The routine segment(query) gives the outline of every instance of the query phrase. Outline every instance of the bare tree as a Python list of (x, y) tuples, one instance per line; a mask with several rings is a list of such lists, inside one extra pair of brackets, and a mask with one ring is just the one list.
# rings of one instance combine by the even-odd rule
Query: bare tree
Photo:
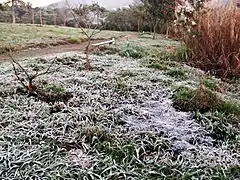
[(79, 7), (75, 8), (71, 8), (67, 0), (66, 2), (67, 4), (76, 23), (77, 23), (77, 27), (79, 27), (84, 35), (85, 35), (87, 39), (87, 43), (85, 48), (86, 60), (86, 64), (85, 66), (86, 70), (91, 70), (92, 68), (89, 61), (89, 50), (91, 43), (93, 35), (94, 36), (99, 33), (100, 33), (103, 28), (103, 26), (99, 23), (101, 15), (102, 14), (104, 9), (100, 7), (97, 3), (95, 3), (89, 6), (80, 4)]
[(16, 23), (15, 10), (15, 0), (10, 1), (12, 2), (12, 23)]
[(40, 21), (41, 27), (43, 24), (42, 11), (42, 10), (40, 7)]
[[(15, 75), (17, 78), (17, 79), (24, 89), (27, 90), (29, 96), (32, 96), (37, 95), (36, 86), (33, 85), (34, 80), (38, 77), (43, 75), (51, 73), (50, 72), (50, 70), (56, 59), (56, 58), (54, 59), (45, 71), (40, 73), (37, 71), (36, 70), (35, 74), (29, 74), (27, 70), (15, 59), (13, 57), (10, 51), (9, 56), (11, 59), (11, 64), (12, 64)], [(26, 80), (18, 75), (20, 75), (20, 73), (22, 73), (26, 76)]]
[(35, 24), (35, 14), (34, 9), (31, 10), (32, 18), (32, 24)]

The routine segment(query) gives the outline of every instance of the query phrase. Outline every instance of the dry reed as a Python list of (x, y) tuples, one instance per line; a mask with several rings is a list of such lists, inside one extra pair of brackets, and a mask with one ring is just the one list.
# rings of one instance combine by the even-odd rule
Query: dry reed
[(240, 9), (236, 7), (236, 5), (231, 2), (228, 6), (211, 9), (203, 9), (196, 17), (197, 25), (191, 29), (191, 33), (189, 33), (184, 37), (184, 41), (191, 55), (191, 64), (211, 73), (223, 78), (230, 77), (240, 77)]

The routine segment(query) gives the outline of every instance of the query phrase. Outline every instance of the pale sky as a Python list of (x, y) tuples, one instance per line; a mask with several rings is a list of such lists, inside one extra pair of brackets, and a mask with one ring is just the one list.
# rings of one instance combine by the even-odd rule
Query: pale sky
[[(24, 0), (24, 2), (30, 2), (34, 7), (39, 6), (45, 6), (55, 2), (58, 2), (60, 0)], [(8, 0), (0, 0), (0, 2), (5, 2)]]

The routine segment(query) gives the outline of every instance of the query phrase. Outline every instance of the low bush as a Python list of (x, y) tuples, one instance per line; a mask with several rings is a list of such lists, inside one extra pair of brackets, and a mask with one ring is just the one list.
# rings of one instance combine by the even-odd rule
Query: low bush
[(169, 70), (166, 74), (172, 77), (177, 78), (182, 78), (186, 77), (186, 70), (179, 68), (173, 68)]
[(55, 93), (65, 92), (65, 89), (63, 87), (53, 84), (47, 84), (47, 86), (46, 84), (44, 88), (49, 91), (51, 91)]
[(82, 42), (83, 41), (79, 38), (69, 38), (67, 41), (72, 44), (78, 44)]
[(122, 51), (120, 51), (119, 55), (123, 57), (131, 57), (137, 59), (143, 58), (147, 53), (146, 53), (145, 49), (139, 46), (131, 46), (129, 45), (125, 47), (125, 49), (124, 47)]
[(199, 88), (195, 89), (195, 90), (190, 88), (181, 86), (176, 89), (173, 96), (174, 106), (178, 109), (185, 111), (195, 111), (206, 112), (210, 111), (214, 112), (216, 111), (222, 114), (240, 116), (240, 102), (236, 101), (224, 100), (217, 96), (217, 94), (206, 87), (202, 84), (201, 84)]
[(218, 97), (216, 93), (208, 89), (203, 85), (202, 85), (196, 90), (186, 87), (181, 87), (177, 88), (173, 96), (173, 103), (174, 107), (183, 111), (192, 111), (196, 112), (196, 118), (210, 133), (213, 138), (217, 140), (228, 140), (234, 142), (236, 142), (239, 136), (240, 130), (239, 124), (240, 112), (240, 103), (237, 101), (226, 101)]
[(149, 64), (148, 63), (147, 67), (150, 68), (161, 70), (168, 70), (168, 66), (166, 64), (162, 63), (163, 64), (156, 62), (153, 63)]
[(219, 88), (217, 84), (217, 83), (210, 79), (206, 78), (205, 78), (201, 80), (201, 83), (206, 87), (213, 91), (219, 90), (217, 89)]

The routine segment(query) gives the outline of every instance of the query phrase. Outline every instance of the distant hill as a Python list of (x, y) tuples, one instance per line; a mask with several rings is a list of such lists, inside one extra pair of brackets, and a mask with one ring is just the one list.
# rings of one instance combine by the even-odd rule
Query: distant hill
[[(99, 4), (107, 9), (113, 9), (128, 6), (133, 3), (133, 0), (122, 0), (118, 1), (112, 0), (99, 0), (95, 1), (91, 0), (68, 0), (69, 4), (73, 7), (78, 5), (81, 4), (92, 4), (92, 2), (98, 2)], [(60, 8), (67, 7), (67, 4), (65, 0), (63, 0), (49, 5), (46, 7), (51, 8)]]

